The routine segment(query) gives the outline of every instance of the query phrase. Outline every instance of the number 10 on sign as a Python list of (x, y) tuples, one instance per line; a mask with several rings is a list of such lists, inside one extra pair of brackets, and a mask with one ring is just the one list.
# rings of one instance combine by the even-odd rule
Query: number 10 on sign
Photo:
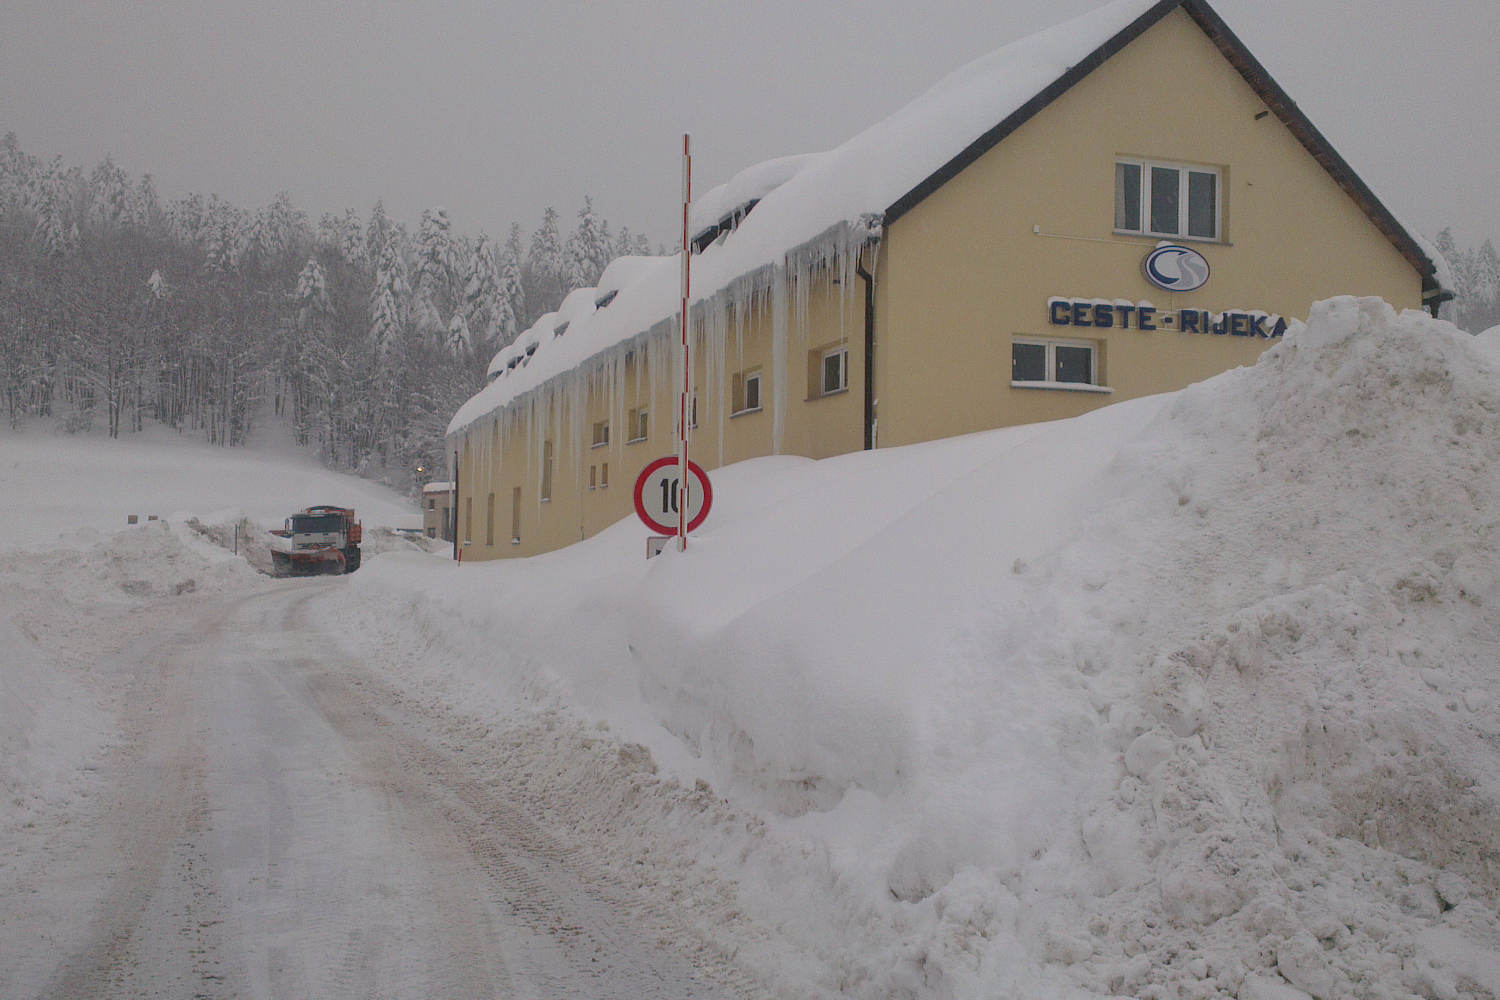
[[(688, 461), (689, 486), (684, 492), (679, 477), (679, 463), (676, 456), (667, 456), (654, 461), (643, 470), (635, 484), (634, 497), (636, 512), (644, 524), (653, 531), (665, 535), (676, 535), (679, 515), (684, 516), (687, 531), (694, 531), (707, 516), (712, 503), (712, 489), (707, 475), (697, 463)], [(682, 510), (682, 495), (686, 493), (686, 511)]]

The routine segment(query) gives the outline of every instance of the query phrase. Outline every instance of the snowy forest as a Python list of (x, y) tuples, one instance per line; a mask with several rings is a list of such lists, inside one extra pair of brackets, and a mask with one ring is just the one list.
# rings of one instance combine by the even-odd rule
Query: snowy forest
[(1471, 333), (1481, 333), (1500, 324), (1500, 256), (1491, 240), (1487, 240), (1477, 249), (1460, 248), (1456, 244), (1449, 229), (1444, 229), (1437, 237), (1437, 248), (1452, 268), (1455, 297), (1453, 302), (1444, 308), (1443, 317)]
[(645, 237), (622, 228), (614, 234), (586, 198), (570, 234), (551, 207), (527, 242), (515, 223), (504, 243), (458, 234), (444, 208), (425, 210), (415, 233), (388, 216), (379, 201), (365, 218), (353, 209), (312, 222), (284, 193), (256, 211), (197, 194), (163, 203), (149, 174), (134, 179), (107, 158), (90, 171), (25, 153), (13, 132), (0, 141), (0, 380), (7, 420), (14, 429), (33, 419), (53, 419), (72, 431), (105, 430), (114, 438), (155, 422), (229, 447), (247, 441), (259, 416), (268, 411), (289, 424), (298, 443), (315, 447), (325, 462), (409, 490), (445, 473), (443, 431), (458, 406), (481, 386), (491, 356), (576, 287), (591, 285), (614, 256), (653, 252)]

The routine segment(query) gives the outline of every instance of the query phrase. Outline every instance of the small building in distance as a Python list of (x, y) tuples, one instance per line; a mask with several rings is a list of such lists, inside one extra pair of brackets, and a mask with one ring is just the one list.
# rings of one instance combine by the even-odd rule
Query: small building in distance
[[(1435, 309), (1445, 294), (1437, 255), (1389, 212), (1204, 0), (1120, 0), (1003, 48), (961, 69), (904, 108), (828, 152), (775, 160), (752, 167), (693, 202), (691, 456), (707, 469), (774, 453), (823, 457), (1080, 414), (1115, 401), (1173, 390), (1254, 360), (1317, 300), (1340, 294), (1377, 295), (1400, 307)], [(466, 561), (544, 552), (584, 539), (632, 512), (632, 482), (650, 461), (672, 453), (678, 433), (680, 257), (617, 259), (593, 289), (578, 289), (494, 358), (487, 386), (458, 409), (447, 430), (456, 481), (456, 525)]]
[(450, 482), (430, 482), (424, 485), (422, 492), (423, 531), (426, 537), (440, 539), (451, 542), (453, 538), (453, 492), (454, 484)]

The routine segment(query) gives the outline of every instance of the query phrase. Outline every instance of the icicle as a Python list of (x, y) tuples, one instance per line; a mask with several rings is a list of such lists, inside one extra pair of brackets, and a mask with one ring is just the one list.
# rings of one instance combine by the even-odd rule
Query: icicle
[(788, 299), (788, 283), (794, 279), (788, 269), (784, 266), (778, 268), (772, 287), (772, 396), (773, 408), (771, 454), (781, 455), (784, 434), (787, 398), (787, 369), (789, 308)]

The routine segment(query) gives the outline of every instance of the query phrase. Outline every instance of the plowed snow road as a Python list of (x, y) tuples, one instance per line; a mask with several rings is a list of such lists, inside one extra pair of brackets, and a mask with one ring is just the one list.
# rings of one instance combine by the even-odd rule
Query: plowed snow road
[(661, 932), (675, 917), (657, 912), (550, 837), (498, 791), (495, 779), (438, 738), (425, 712), (341, 652), (317, 615), (317, 594), (340, 581), (298, 581), (239, 598), (197, 601), (189, 618), (162, 625), (114, 662), (124, 694), (119, 735), (100, 768), (104, 791), (52, 834), (44, 852), (19, 860), (1, 887), (8, 912), (0, 956), (6, 997), (335, 998), (676, 998), (756, 995), (728, 964)]

